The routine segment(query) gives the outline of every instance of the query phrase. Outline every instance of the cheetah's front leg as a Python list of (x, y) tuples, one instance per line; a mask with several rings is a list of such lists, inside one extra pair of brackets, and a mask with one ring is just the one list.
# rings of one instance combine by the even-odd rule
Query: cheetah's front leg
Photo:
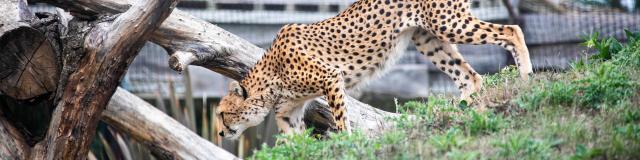
[(304, 102), (299, 103), (291, 103), (285, 104), (281, 106), (276, 109), (276, 122), (278, 127), (281, 134), (300, 134), (304, 132), (306, 128), (306, 124), (304, 123), (303, 119), (305, 111), (305, 107)]
[(345, 107), (344, 97), (346, 96), (344, 88), (344, 84), (340, 76), (335, 76), (325, 81), (325, 86), (324, 94), (325, 94), (331, 110), (333, 119), (336, 124), (336, 129), (340, 131), (346, 131), (351, 134), (351, 130), (349, 122), (347, 118), (346, 105)]

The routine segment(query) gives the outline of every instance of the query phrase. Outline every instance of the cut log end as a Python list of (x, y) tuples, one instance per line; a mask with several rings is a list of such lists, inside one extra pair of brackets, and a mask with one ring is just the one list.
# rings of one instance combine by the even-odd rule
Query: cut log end
[(186, 52), (178, 51), (171, 55), (171, 56), (169, 60), (169, 66), (174, 70), (180, 72), (184, 71), (188, 65), (189, 65), (196, 60), (196, 56), (192, 53), (190, 52)]
[(30, 27), (22, 26), (0, 34), (0, 56), (3, 57), (0, 66), (0, 91), (13, 98), (21, 100), (30, 99), (43, 94), (54, 91), (56, 87), (58, 78), (58, 66), (55, 53), (51, 46), (42, 33), (35, 29)]

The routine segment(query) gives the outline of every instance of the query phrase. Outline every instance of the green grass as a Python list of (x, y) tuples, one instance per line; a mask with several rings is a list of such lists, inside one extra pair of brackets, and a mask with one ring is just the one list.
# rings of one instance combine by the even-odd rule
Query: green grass
[(430, 96), (426, 102), (409, 102), (397, 107), (402, 116), (390, 119), (396, 123), (396, 129), (377, 137), (368, 137), (357, 131), (349, 135), (344, 133), (331, 134), (330, 138), (318, 139), (308, 134), (279, 137), (288, 141), (274, 147), (263, 146), (251, 159), (465, 159), (636, 159), (640, 157), (640, 95), (640, 34), (628, 32), (629, 40), (628, 44), (622, 44), (611, 38), (600, 40), (595, 36), (590, 37), (585, 44), (600, 52), (589, 58), (573, 63), (568, 70), (561, 72), (536, 73), (530, 81), (519, 80), (517, 70), (511, 67), (504, 69), (499, 74), (485, 76), (485, 88), (475, 96), (475, 102), (470, 106), (460, 103), (454, 98)]

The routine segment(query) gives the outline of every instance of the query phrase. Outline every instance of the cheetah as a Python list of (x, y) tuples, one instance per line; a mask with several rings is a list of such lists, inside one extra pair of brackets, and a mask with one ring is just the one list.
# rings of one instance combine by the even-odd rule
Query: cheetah
[(305, 125), (302, 119), (305, 111), (304, 104), (309, 99), (324, 96), (328, 102), (333, 119), (336, 123), (335, 130), (350, 132), (344, 101), (347, 89), (357, 88), (361, 84), (380, 75), (401, 56), (409, 43), (413, 42), (419, 52), (450, 77), (461, 91), (461, 99), (469, 99), (470, 95), (481, 90), (482, 77), (466, 62), (458, 51), (455, 44), (489, 44), (500, 45), (513, 55), (522, 79), (527, 79), (532, 72), (532, 68), (527, 47), (520, 27), (516, 25), (503, 25), (484, 22), (471, 15), (469, 0), (359, 0), (336, 16), (313, 24), (292, 24), (284, 26), (278, 33), (269, 50), (241, 82), (231, 82), (229, 86), (229, 94), (223, 97), (217, 111), (222, 130), (219, 135), (229, 139), (237, 138), (246, 128), (258, 125), (271, 110), (275, 111), (277, 125), (281, 133), (288, 134), (304, 132)]

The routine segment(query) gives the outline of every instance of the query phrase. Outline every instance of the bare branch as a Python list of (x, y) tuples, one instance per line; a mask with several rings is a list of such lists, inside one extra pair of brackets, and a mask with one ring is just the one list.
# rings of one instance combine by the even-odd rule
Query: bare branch
[(103, 121), (134, 138), (136, 140), (146, 145), (158, 158), (167, 159), (219, 159), (223, 160), (234, 159), (239, 159), (232, 154), (216, 146), (198, 135), (161, 111), (155, 108), (143, 100), (123, 89), (118, 89), (113, 96), (103, 114)]

